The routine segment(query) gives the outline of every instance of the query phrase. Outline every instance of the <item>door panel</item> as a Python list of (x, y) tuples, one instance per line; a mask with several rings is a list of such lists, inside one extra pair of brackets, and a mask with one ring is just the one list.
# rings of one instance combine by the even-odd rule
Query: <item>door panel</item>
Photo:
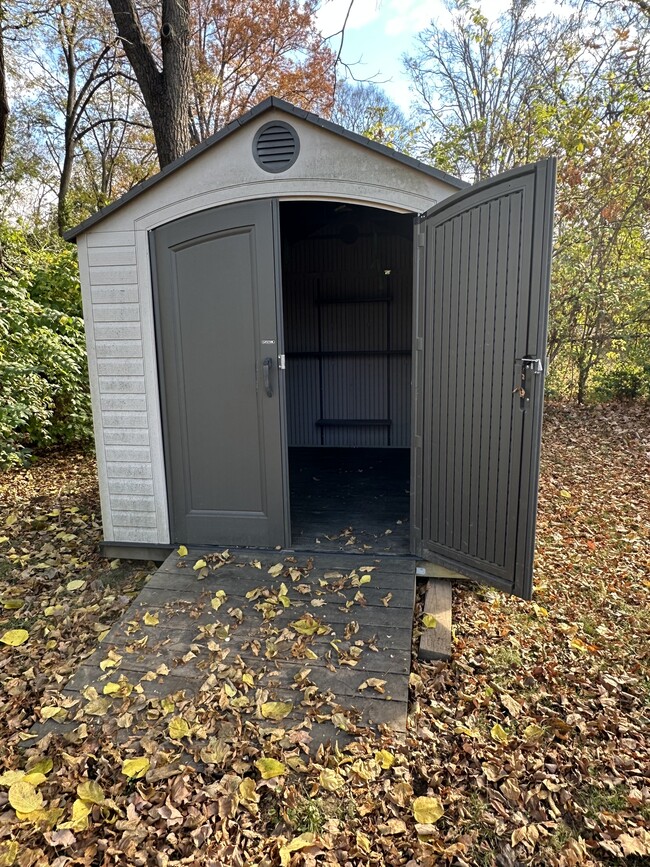
[(174, 543), (272, 546), (285, 543), (282, 449), (277, 361), (278, 343), (274, 249), (274, 202), (266, 201), (221, 207), (193, 215), (154, 230), (152, 244), (156, 297), (158, 353), (162, 385), (169, 506)]
[(509, 172), (457, 194), (430, 211), (420, 220), (419, 290), (424, 296), (424, 309), (420, 331), (424, 343), (417, 365), (421, 373), (424, 410), (418, 434), (422, 437), (421, 550), (422, 556), (525, 597), (531, 594), (544, 372), (533, 372), (534, 365), (521, 360), (539, 358), (544, 365), (550, 271), (555, 163), (550, 160)]

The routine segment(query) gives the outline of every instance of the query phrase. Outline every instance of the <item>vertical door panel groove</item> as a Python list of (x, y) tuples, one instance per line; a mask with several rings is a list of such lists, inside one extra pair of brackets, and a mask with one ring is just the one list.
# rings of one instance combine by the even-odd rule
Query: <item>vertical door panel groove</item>
[(452, 197), (423, 218), (425, 238), (424, 284), (426, 288), (425, 315), (423, 465), (423, 554), (472, 576), (526, 596), (531, 592), (534, 526), (540, 435), (542, 375), (527, 374), (525, 400), (513, 393), (522, 357), (544, 358), (551, 250), (554, 161), (547, 161), (512, 171)]

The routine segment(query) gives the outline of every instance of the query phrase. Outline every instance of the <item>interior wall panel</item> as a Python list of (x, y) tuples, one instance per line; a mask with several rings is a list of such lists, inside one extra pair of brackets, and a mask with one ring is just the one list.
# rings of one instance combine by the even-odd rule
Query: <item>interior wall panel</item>
[(281, 205), (281, 224), (289, 446), (377, 446), (410, 447), (410, 423), (412, 296), (412, 218), (374, 209), (334, 203), (288, 203)]

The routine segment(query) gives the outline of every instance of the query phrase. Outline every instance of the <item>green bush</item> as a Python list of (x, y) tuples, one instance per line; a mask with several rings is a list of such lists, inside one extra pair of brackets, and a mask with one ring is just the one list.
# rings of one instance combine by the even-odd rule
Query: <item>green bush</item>
[(0, 273), (0, 466), (27, 462), (34, 448), (87, 441), (91, 434), (91, 417), (83, 322), (80, 316), (80, 295), (76, 265), (70, 250), (56, 244), (51, 248), (31, 244), (20, 231), (4, 229), (3, 236), (3, 261)]
[(650, 398), (650, 364), (643, 366), (627, 363), (623, 363), (599, 374), (595, 388), (595, 396), (604, 401), (612, 400), (625, 401)]

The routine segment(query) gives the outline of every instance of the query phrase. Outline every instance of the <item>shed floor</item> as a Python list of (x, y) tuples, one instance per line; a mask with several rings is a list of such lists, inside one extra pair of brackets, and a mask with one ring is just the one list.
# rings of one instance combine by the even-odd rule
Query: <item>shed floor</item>
[[(65, 687), (64, 695), (77, 698), (90, 685), (101, 695), (106, 682), (117, 682), (121, 676), (144, 690), (144, 695), (161, 697), (184, 691), (187, 698), (208, 689), (224, 725), (237, 713), (261, 726), (289, 728), (301, 724), (312, 736), (312, 745), (328, 740), (348, 741), (358, 727), (385, 725), (397, 733), (405, 731), (415, 584), (415, 560), (403, 558), (351, 557), (335, 553), (310, 556), (278, 551), (231, 550), (225, 562), (220, 551), (193, 548), (183, 559), (173, 552)], [(264, 720), (259, 710), (262, 701), (291, 701), (294, 709), (282, 723)], [(146, 716), (140, 713), (124, 735), (132, 736), (146, 732)], [(112, 650), (117, 666), (104, 673), (99, 666)], [(206, 577), (192, 567), (200, 557), (208, 561)], [(278, 597), (282, 582), (287, 587), (288, 608)], [(116, 716), (123, 712), (122, 699), (111, 698)], [(218, 590), (226, 595), (217, 611), (212, 603)], [(58, 725), (51, 720), (40, 727), (39, 735)], [(169, 673), (156, 674), (164, 663)]]
[(313, 448), (291, 447), (289, 453), (292, 542), (294, 548), (308, 550), (408, 554), (410, 550), (409, 514), (410, 510), (410, 449), (366, 448)]

